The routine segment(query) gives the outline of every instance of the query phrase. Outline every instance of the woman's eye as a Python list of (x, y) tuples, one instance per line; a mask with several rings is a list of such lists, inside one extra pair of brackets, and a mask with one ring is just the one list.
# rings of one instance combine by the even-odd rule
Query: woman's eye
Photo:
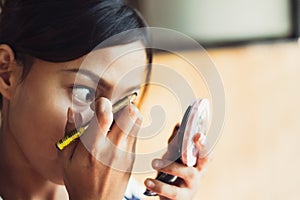
[(82, 86), (78, 86), (73, 88), (73, 98), (75, 98), (75, 100), (80, 101), (82, 103), (91, 103), (95, 98), (95, 91), (93, 89), (86, 87)]

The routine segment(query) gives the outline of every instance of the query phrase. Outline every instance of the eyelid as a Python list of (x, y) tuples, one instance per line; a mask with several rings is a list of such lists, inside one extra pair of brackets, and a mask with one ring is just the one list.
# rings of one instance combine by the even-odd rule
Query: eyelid
[(82, 85), (73, 85), (72, 89), (88, 89), (90, 91), (95, 94), (96, 92), (96, 90), (95, 89), (88, 86)]
[[(94, 101), (96, 97), (96, 93), (95, 89), (92, 88), (87, 86), (81, 85), (74, 85), (70, 88), (72, 88), (72, 92), (73, 100), (81, 104), (85, 104), (90, 103)], [(74, 93), (74, 89), (85, 89), (89, 90), (90, 93), (92, 93), (93, 100), (92, 100), (89, 102), (82, 100), (79, 96)]]
[(87, 88), (87, 89), (95, 91), (95, 89), (91, 87), (84, 85), (80, 84), (76, 84), (71, 87), (76, 88)]

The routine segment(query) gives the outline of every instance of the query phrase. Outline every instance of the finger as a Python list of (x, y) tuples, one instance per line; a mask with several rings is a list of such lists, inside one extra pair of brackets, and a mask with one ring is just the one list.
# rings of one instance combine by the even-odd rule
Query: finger
[(205, 154), (205, 147), (204, 143), (205, 143), (206, 136), (203, 134), (198, 133), (198, 134), (195, 135), (193, 139), (196, 149), (198, 150), (197, 159), (195, 166), (198, 171), (202, 171), (204, 166), (207, 162), (208, 158), (203, 156), (202, 154)]
[[(78, 144), (74, 154), (78, 162), (82, 162), (85, 161), (85, 163), (93, 165), (96, 161), (100, 161), (101, 163), (114, 168), (125, 170), (131, 169), (132, 163), (134, 157), (130, 154), (125, 151), (120, 151), (119, 144), (123, 141), (122, 138), (127, 137), (134, 125), (137, 119), (137, 115), (138, 111), (133, 105), (125, 107), (122, 111), (118, 113), (117, 118), (121, 120), (115, 121), (121, 123), (122, 130), (118, 127), (115, 122), (110, 132), (109, 130), (113, 121), (112, 106), (109, 100), (105, 98), (100, 98), (97, 102), (95, 111), (97, 115), (94, 117), (85, 133), (81, 136), (81, 140)], [(125, 131), (125, 135), (122, 131)]]
[(186, 165), (174, 162), (170, 164), (170, 161), (159, 159), (154, 159), (152, 163), (152, 167), (157, 170), (171, 175), (179, 177), (184, 180), (184, 182), (188, 185), (190, 185), (193, 180), (198, 176), (198, 172), (196, 168), (192, 167), (187, 167)]
[(163, 196), (170, 199), (186, 199), (186, 197), (188, 197), (187, 193), (187, 189), (178, 187), (173, 185), (168, 184), (155, 179), (153, 179), (147, 178), (144, 183), (147, 188), (153, 192), (157, 193), (158, 195)]
[(137, 135), (139, 131), (142, 121), (142, 117), (139, 112), (137, 108), (133, 105), (129, 105), (115, 115), (115, 120), (110, 132), (109, 132), (108, 136), (109, 140), (113, 145), (113, 146), (122, 151), (126, 154), (135, 152), (135, 146), (137, 138)]
[(127, 151), (133, 153), (135, 152), (136, 146), (137, 136), (140, 130), (140, 129), (142, 122), (142, 118), (140, 117), (138, 117), (134, 125), (131, 130), (129, 135), (127, 137)]
[(83, 135), (80, 137), (80, 141), (77, 147), (76, 152), (80, 152), (83, 153), (80, 157), (84, 156), (85, 152), (87, 151), (91, 153), (95, 156), (99, 153), (103, 142), (105, 141), (105, 137), (111, 125), (113, 120), (112, 107), (111, 102), (107, 99), (102, 97), (97, 100), (96, 104), (96, 108), (95, 112), (96, 114), (89, 124), (89, 126)]
[(141, 117), (138, 117), (135, 122), (131, 129), (129, 134), (127, 134), (123, 133), (119, 126), (115, 125), (112, 128), (109, 134), (118, 134), (118, 142), (113, 145), (113, 146), (118, 148), (126, 153), (134, 153), (135, 151), (136, 143), (137, 139), (137, 135), (139, 132), (142, 122), (142, 121)]
[[(72, 159), (72, 157), (78, 141), (75, 141), (73, 142), (67, 146), (61, 151), (61, 150), (58, 151), (59, 155), (61, 155), (62, 156), (64, 161), (68, 161), (68, 160)], [(71, 131), (75, 130), (75, 122), (74, 113), (72, 109), (70, 108), (68, 108), (67, 113), (67, 120), (65, 128), (65, 135), (69, 134)]]
[(135, 134), (137, 134), (137, 131), (131, 132), (136, 124), (138, 129), (139, 127), (136, 123), (138, 119), (142, 119), (141, 115), (138, 110), (134, 105), (130, 104), (117, 113), (116, 113), (114, 117), (115, 119), (114, 123), (115, 122), (107, 136), (113, 145), (114, 144), (115, 146), (119, 146), (121, 142), (122, 142), (124, 138), (130, 138), (130, 140), (135, 140), (136, 138)]
[(205, 135), (201, 133), (197, 133), (193, 138), (193, 141), (195, 146), (198, 151), (204, 151), (205, 145), (206, 137)]
[(208, 157), (202, 157), (198, 156), (197, 158), (196, 165), (194, 167), (199, 171), (203, 171), (204, 168), (206, 163), (208, 162)]
[(120, 133), (120, 134), (124, 135), (120, 143), (117, 147), (115, 152), (118, 154), (117, 158), (120, 158), (116, 162), (110, 165), (112, 167), (116, 169), (118, 169), (122, 171), (131, 172), (132, 170), (133, 164), (135, 160), (136, 155), (135, 154), (136, 145), (137, 137), (138, 132), (139, 132), (142, 121), (140, 117), (138, 117), (130, 132), (128, 135)]
[(208, 160), (208, 158), (207, 157), (203, 158), (198, 157), (197, 162), (195, 167), (196, 167), (198, 171), (203, 171), (204, 167)]
[(102, 97), (98, 99), (96, 106), (96, 111), (97, 119), (99, 127), (101, 133), (106, 135), (107, 133), (108, 132), (113, 120), (112, 108), (112, 104), (111, 103), (107, 98)]
[(136, 139), (136, 134), (138, 133), (141, 122), (141, 117), (136, 107), (131, 104), (123, 109), (115, 115), (116, 119), (111, 129), (103, 141), (99, 143), (99, 150), (96, 150), (97, 154), (93, 156), (102, 163), (112, 168), (122, 171), (130, 172), (132, 168), (135, 157), (135, 154), (131, 152), (134, 151), (135, 147)]

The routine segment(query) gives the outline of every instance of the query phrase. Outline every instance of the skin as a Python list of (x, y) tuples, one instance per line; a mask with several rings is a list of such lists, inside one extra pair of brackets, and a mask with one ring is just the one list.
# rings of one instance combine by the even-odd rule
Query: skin
[[(35, 59), (32, 67), (26, 78), (21, 82), (22, 67), (18, 66), (13, 52), (9, 46), (0, 44), (0, 91), (3, 97), (2, 116), (2, 121), (0, 137), (0, 194), (5, 199), (122, 199), (127, 185), (134, 159), (130, 154), (121, 154), (115, 149), (124, 149), (128, 152), (134, 152), (137, 132), (141, 124), (141, 116), (133, 104), (129, 106), (117, 115), (122, 121), (122, 129), (115, 125), (111, 126), (113, 118), (111, 105), (121, 98), (129, 94), (142, 84), (146, 68), (139, 70), (146, 62), (146, 55), (140, 42), (133, 43), (96, 50), (89, 55), (65, 63), (53, 63)], [(173, 186), (160, 183), (148, 178), (145, 183), (153, 182), (156, 186), (148, 188), (159, 193), (162, 199), (179, 199), (183, 196), (193, 196), (197, 188), (201, 169), (204, 161), (198, 160), (197, 166), (190, 168), (173, 163), (165, 168), (159, 169), (183, 178), (185, 184)], [(82, 123), (87, 119), (92, 121), (85, 134), (78, 140), (62, 151), (58, 151), (54, 144), (64, 136), (66, 132), (74, 128), (76, 123)], [(96, 96), (101, 96), (90, 107), (91, 102), (84, 99), (89, 92), (95, 92)], [(100, 155), (108, 155), (107, 163), (99, 162)], [(134, 78), (119, 78), (134, 71)], [(95, 76), (102, 76), (99, 84), (93, 80)], [(118, 182), (118, 188), (112, 192), (114, 187), (116, 178)], [(119, 166), (123, 166), (122, 171), (114, 169)], [(90, 115), (90, 109), (94, 111), (95, 115)], [(88, 56), (90, 62), (84, 62)], [(131, 49), (140, 49), (135, 52)], [(79, 112), (84, 114), (78, 117)]]
[[(177, 179), (173, 185), (167, 184), (152, 178), (148, 178), (144, 181), (146, 188), (158, 194), (161, 200), (178, 199), (193, 199), (196, 193), (199, 189), (202, 172), (203, 168), (207, 161), (207, 157), (203, 158), (198, 157), (197, 162), (194, 167), (187, 167), (186, 165), (174, 162), (170, 162), (178, 158), (171, 153), (176, 151), (177, 147), (173, 144), (177, 144), (176, 138), (175, 136), (179, 128), (178, 124), (174, 129), (172, 134), (169, 140), (168, 150), (162, 159), (154, 159), (151, 166), (159, 172), (162, 172), (176, 176), (177, 176), (181, 179)], [(200, 150), (205, 147), (199, 142), (201, 134), (199, 133), (193, 138), (196, 149)]]

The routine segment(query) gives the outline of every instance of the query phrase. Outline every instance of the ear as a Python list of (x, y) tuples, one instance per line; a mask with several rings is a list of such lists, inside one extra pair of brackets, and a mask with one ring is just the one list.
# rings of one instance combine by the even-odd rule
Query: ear
[(10, 99), (12, 95), (12, 91), (14, 86), (13, 81), (14, 83), (16, 79), (17, 78), (13, 76), (16, 76), (15, 70), (16, 68), (15, 56), (13, 51), (10, 46), (9, 46), (5, 44), (0, 44), (0, 92), (4, 98), (5, 97), (6, 99)]

